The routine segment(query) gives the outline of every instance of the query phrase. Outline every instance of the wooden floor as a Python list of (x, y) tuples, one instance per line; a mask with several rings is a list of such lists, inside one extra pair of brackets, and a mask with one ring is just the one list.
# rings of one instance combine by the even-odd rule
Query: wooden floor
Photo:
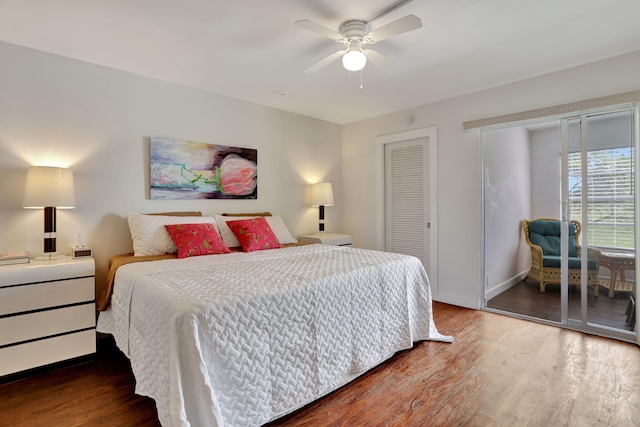
[[(538, 282), (528, 279), (516, 284), (506, 291), (498, 295), (487, 302), (488, 307), (556, 322), (560, 322), (561, 316), (560, 289), (558, 285), (548, 284), (544, 293), (540, 292)], [(623, 330), (631, 330), (630, 326), (626, 321), (625, 313), (631, 292), (616, 291), (614, 298), (609, 298), (607, 289), (601, 286), (599, 290), (599, 296), (595, 296), (592, 288), (590, 286), (587, 297), (587, 318), (589, 322)], [(569, 286), (569, 318), (579, 320), (581, 317), (581, 304), (580, 291), (577, 286)]]
[[(487, 312), (471, 310), (434, 302), (434, 316), (440, 332), (455, 336), (455, 343), (420, 342), (412, 349), (400, 353), (362, 377), (324, 398), (268, 426), (276, 426), (629, 426), (640, 426), (640, 349), (634, 345)], [(153, 400), (133, 394), (134, 383), (126, 358), (104, 342), (98, 355), (90, 361), (44, 372), (0, 385), (0, 426), (126, 426), (159, 427)]]

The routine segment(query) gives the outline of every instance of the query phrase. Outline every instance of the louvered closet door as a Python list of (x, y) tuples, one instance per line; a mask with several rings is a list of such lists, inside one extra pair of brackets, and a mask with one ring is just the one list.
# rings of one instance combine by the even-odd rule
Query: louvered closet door
[(385, 251), (410, 255), (420, 259), (429, 273), (429, 202), (428, 137), (414, 140), (385, 144)]

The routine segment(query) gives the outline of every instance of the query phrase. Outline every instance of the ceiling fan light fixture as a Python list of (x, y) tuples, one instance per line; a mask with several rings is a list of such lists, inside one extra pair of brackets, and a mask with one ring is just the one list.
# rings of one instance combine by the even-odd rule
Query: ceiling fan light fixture
[(367, 60), (365, 53), (358, 49), (350, 50), (343, 55), (342, 60), (344, 68), (350, 71), (360, 71), (365, 67)]

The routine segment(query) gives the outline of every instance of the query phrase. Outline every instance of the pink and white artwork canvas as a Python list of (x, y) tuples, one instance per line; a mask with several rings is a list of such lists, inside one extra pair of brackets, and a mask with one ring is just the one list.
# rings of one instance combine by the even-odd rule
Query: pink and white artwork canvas
[(257, 199), (257, 149), (252, 149), (163, 138), (150, 137), (150, 199)]

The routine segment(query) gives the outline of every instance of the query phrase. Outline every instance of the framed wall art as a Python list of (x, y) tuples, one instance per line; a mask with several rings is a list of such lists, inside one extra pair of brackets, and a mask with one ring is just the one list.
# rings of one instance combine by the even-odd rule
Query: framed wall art
[(150, 199), (257, 199), (257, 149), (252, 149), (155, 137), (150, 137)]

